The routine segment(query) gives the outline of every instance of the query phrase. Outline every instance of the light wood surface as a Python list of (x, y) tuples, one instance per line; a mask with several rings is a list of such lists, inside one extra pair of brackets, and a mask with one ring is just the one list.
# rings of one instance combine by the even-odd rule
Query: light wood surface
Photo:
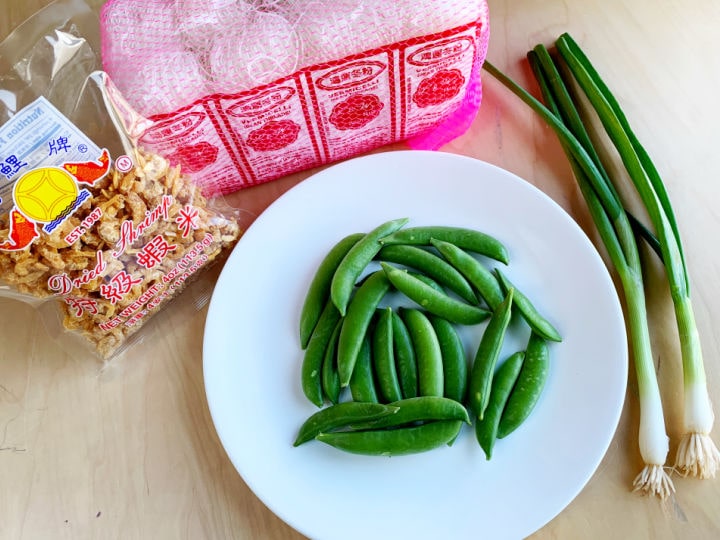
[[(202, 340), (206, 309), (197, 311), (187, 296), (151, 321), (149, 338), (102, 371), (93, 359), (67, 355), (46, 336), (32, 307), (6, 299), (0, 300), (0, 539), (289, 539), (302, 537), (271, 513), (254, 495), (230, 464), (214, 431), (204, 393), (202, 369)], [(538, 42), (548, 44), (567, 30), (579, 41), (615, 93), (665, 179), (679, 221), (685, 245), (710, 388), (714, 401), (720, 404), (720, 291), (720, 250), (716, 249), (720, 230), (720, 157), (717, 149), (720, 118), (720, 3), (714, 0), (677, 1), (656, 0), (491, 1), (490, 61), (525, 85), (530, 81), (524, 54)], [(603, 461), (584, 489), (561, 514), (532, 536), (536, 539), (675, 538), (720, 538), (720, 479), (702, 481), (675, 476), (676, 494), (667, 506), (630, 492), (629, 486), (640, 467), (636, 434), (638, 414), (634, 375), (629, 373), (626, 403), (617, 432)], [(545, 191), (577, 220), (595, 241), (592, 226), (565, 159), (552, 133), (527, 108), (489, 77), (485, 76), (483, 106), (470, 131), (442, 150), (477, 157), (512, 171)], [(681, 422), (679, 357), (669, 295), (657, 268), (648, 275), (654, 344), (674, 455)], [(230, 199), (233, 205), (248, 210), (248, 223), (280, 194), (309, 175), (309, 171), (239, 193)], [(0, 4), (0, 39), (43, 4), (47, 0), (3, 0)]]

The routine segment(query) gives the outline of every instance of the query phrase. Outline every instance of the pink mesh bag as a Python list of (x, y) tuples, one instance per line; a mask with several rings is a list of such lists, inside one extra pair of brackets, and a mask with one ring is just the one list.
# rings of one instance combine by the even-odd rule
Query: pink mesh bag
[(341, 160), (393, 142), (406, 141), (413, 148), (436, 149), (465, 132), (478, 111), (482, 95), (480, 72), (489, 40), (488, 9), (485, 0), (108, 0), (101, 13), (103, 66), (130, 105), (151, 122), (139, 138), (139, 145), (167, 156), (181, 165), (209, 194), (228, 193), (302, 170)]

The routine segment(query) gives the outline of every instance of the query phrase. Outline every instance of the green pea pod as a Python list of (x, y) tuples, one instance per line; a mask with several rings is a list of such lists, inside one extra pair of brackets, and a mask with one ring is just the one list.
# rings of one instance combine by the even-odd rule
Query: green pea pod
[(454, 326), (448, 320), (435, 316), (429, 316), (430, 320), (437, 336), (440, 347), (443, 367), (444, 387), (444, 396), (464, 404), (467, 392), (468, 380), (468, 369), (464, 346), (460, 337)]
[(436, 281), (432, 278), (426, 275), (419, 272), (409, 271), (408, 273), (419, 280), (430, 286), (439, 292), (446, 293), (446, 290)]
[(483, 334), (474, 358), (469, 380), (468, 397), (470, 410), (475, 417), (482, 420), (487, 406), (494, 372), (510, 319), (513, 294), (514, 289), (510, 289), (503, 301), (493, 313)]
[(394, 355), (393, 340), (392, 307), (388, 307), (380, 311), (373, 335), (373, 349), (372, 353), (373, 363), (377, 380), (378, 389), (383, 402), (392, 402), (402, 399), (402, 395), (397, 374)]
[(405, 271), (381, 261), (382, 267), (391, 283), (401, 292), (410, 299), (429, 312), (442, 317), (454, 323), (470, 325), (480, 323), (488, 317), (489, 312), (476, 306), (467, 303), (440, 292), (409, 274), (406, 270)]
[(406, 427), (386, 430), (350, 431), (321, 433), (315, 439), (347, 452), (364, 455), (381, 456), (396, 456), (414, 454), (432, 450), (445, 444), (457, 437), (463, 423), (459, 420), (452, 420), (448, 421), (434, 421), (418, 426)]
[(433, 327), (426, 315), (422, 311), (415, 309), (403, 309), (401, 313), (409, 332), (415, 353), (418, 373), (418, 391), (420, 396), (443, 396), (443, 374), (442, 355), (439, 342)]
[(470, 284), (474, 286), (480, 295), (485, 301), (492, 311), (503, 301), (504, 294), (496, 277), (477, 259), (468, 253), (453, 244), (435, 239), (431, 239), (432, 244), (448, 261), (462, 275), (467, 279)]
[(322, 365), (328, 345), (331, 340), (334, 329), (340, 319), (340, 315), (333, 303), (328, 299), (306, 348), (301, 369), (301, 383), (304, 394), (313, 403), (319, 407), (324, 404), (321, 376)]
[(336, 325), (329, 342), (323, 360), (321, 375), (321, 384), (325, 397), (333, 404), (337, 404), (339, 400), (341, 388), (337, 368), (337, 344), (343, 320), (339, 320)]
[(363, 271), (383, 246), (379, 243), (379, 239), (398, 230), (407, 223), (408, 218), (401, 218), (383, 223), (369, 232), (353, 246), (349, 250), (338, 265), (331, 282), (330, 289), (330, 295), (335, 305), (342, 315), (345, 316), (351, 294), (357, 280)]
[(525, 354), (522, 350), (508, 357), (498, 368), (493, 379), (489, 400), (483, 419), (476, 422), (475, 427), (476, 437), (488, 460), (490, 460), (498, 433), (499, 422), (509, 396), (521, 370)]
[(525, 421), (536, 405), (546, 383), (549, 371), (549, 351), (547, 342), (537, 334), (531, 333), (526, 349), (525, 360), (516, 384), (511, 393), (499, 424), (497, 437), (503, 438), (511, 433)]
[(376, 257), (377, 260), (399, 264), (416, 270), (430, 277), (454, 292), (469, 303), (477, 303), (477, 299), (472, 288), (466, 279), (457, 269), (437, 255), (417, 246), (407, 245), (389, 245), (381, 248)]
[(350, 380), (349, 385), (351, 395), (354, 401), (378, 403), (379, 401), (372, 366), (372, 353), (369, 336), (364, 337), (361, 348), (357, 357), (357, 361)]
[(348, 385), (353, 372), (356, 360), (369, 325), (376, 309), (381, 300), (390, 289), (390, 282), (382, 271), (377, 271), (370, 275), (357, 290), (350, 303), (339, 336), (337, 357), (338, 369), (341, 386), (344, 387)]
[(502, 243), (494, 237), (476, 230), (464, 228), (445, 226), (421, 226), (403, 229), (384, 237), (380, 240), (383, 245), (401, 244), (420, 245), (430, 245), (431, 238), (451, 243), (463, 249), (489, 257), (505, 264), (509, 261), (508, 252)]
[[(417, 271), (409, 270), (408, 269), (408, 273), (415, 277), (426, 284), (430, 286), (439, 292), (445, 293), (447, 292), (442, 285), (432, 278), (428, 276)], [(372, 274), (368, 274), (360, 279), (357, 283), (357, 286), (359, 286)]]
[(397, 413), (398, 407), (379, 404), (349, 401), (330, 406), (316, 412), (307, 419), (300, 428), (293, 446), (297, 446), (315, 438), (320, 432), (327, 432), (356, 423), (373, 421)]
[(390, 416), (350, 425), (353, 430), (364, 429), (374, 429), (393, 428), (419, 422), (425, 422), (437, 420), (459, 420), (470, 424), (470, 419), (466, 408), (460, 403), (449, 398), (433, 396), (418, 396), (420, 397), (408, 398), (387, 404), (398, 409), (396, 413)]
[(312, 332), (316, 325), (330, 293), (330, 286), (335, 272), (340, 262), (351, 248), (366, 234), (356, 233), (345, 237), (332, 247), (321, 262), (309, 286), (302, 308), (300, 316), (300, 340), (302, 349), (306, 348)]
[(558, 342), (562, 341), (562, 337), (555, 327), (544, 317), (539, 312), (530, 300), (516, 288), (502, 272), (496, 268), (495, 271), (501, 285), (506, 292), (511, 288), (515, 289), (514, 298), (513, 302), (525, 320), (533, 331), (545, 339)]
[(417, 396), (417, 368), (416, 357), (409, 332), (405, 324), (397, 312), (393, 311), (392, 315), (393, 333), (394, 354), (396, 362), (396, 368), (403, 397), (410, 398)]

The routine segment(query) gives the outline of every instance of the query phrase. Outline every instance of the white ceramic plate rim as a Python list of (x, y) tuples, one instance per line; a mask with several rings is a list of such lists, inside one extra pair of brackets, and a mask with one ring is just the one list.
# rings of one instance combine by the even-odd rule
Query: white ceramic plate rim
[[(531, 184), (504, 170), (476, 159), (441, 152), (399, 151), (369, 155), (336, 164), (307, 179), (280, 197), (250, 226), (227, 261), (216, 286), (207, 317), (204, 342), (204, 375), (208, 402), (215, 427), (228, 456), (248, 486), (270, 510), (302, 534), (315, 539), (394, 538), (523, 538), (547, 524), (575, 498), (600, 464), (617, 427), (625, 395), (628, 360), (623, 315), (614, 285), (600, 256), (583, 231), (562, 208)], [(548, 383), (535, 412), (519, 430), (497, 443), (492, 460), (487, 462), (468, 426), (454, 445), (423, 454), (393, 458), (377, 458), (348, 454), (314, 441), (295, 449), (291, 446), (299, 425), (317, 409), (304, 398), (298, 381), (302, 355), (297, 334), (299, 312), (307, 286), (320, 260), (337, 240), (352, 232), (367, 231), (385, 220), (410, 217), (410, 225), (443, 224), (477, 228), (502, 239), (512, 258), (505, 272), (560, 329), (565, 341), (551, 345), (552, 366)], [(503, 356), (521, 347), (525, 336), (520, 329), (506, 341)], [(467, 347), (475, 347), (481, 327), (462, 330)]]

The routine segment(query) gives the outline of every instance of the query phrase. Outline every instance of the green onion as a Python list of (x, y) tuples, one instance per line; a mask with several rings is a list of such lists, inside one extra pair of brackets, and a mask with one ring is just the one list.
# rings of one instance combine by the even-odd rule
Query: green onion
[(615, 146), (656, 230), (673, 302), (680, 341), (683, 371), (684, 403), (684, 432), (678, 448), (675, 467), (682, 472), (701, 478), (714, 477), (720, 466), (720, 453), (710, 437), (714, 419), (706, 382), (701, 345), (692, 306), (688, 273), (680, 236), (670, 201), (663, 182), (648, 153), (637, 139), (617, 101), (575, 41), (566, 33), (557, 40), (557, 47), (568, 68), (597, 113), (606, 132)]
[[(545, 106), (487, 62), (485, 68), (537, 112), (557, 134), (568, 157), (597, 229), (620, 278), (627, 304), (631, 342), (637, 375), (641, 414), (639, 439), (640, 451), (646, 466), (634, 483), (636, 489), (664, 497), (674, 488), (663, 467), (668, 447), (658, 386), (651, 354), (640, 259), (633, 233), (648, 241), (663, 262), (670, 287), (680, 339), (684, 387), (684, 434), (678, 448), (675, 466), (681, 472), (702, 478), (714, 477), (720, 466), (720, 453), (710, 437), (714, 419), (707, 387), (700, 341), (693, 312), (687, 267), (678, 227), (665, 186), (649, 155), (632, 130), (619, 104), (576, 42), (567, 34), (562, 34), (555, 43), (561, 58), (555, 60), (541, 44), (527, 55), (549, 109)], [(593, 145), (568, 89), (575, 82), (595, 111), (616, 150), (650, 218), (655, 234), (633, 216), (622, 209), (622, 202)]]
[(639, 450), (645, 466), (634, 482), (634, 489), (665, 498), (675, 489), (664, 468), (669, 447), (659, 389), (653, 361), (640, 260), (631, 224), (618, 195), (591, 144), (589, 137), (553, 63), (544, 47), (537, 47), (528, 56), (550, 110), (486, 60), (485, 69), (511, 90), (541, 116), (556, 133), (567, 155), (594, 222), (619, 277), (626, 301), (630, 339), (638, 382), (640, 405)]

